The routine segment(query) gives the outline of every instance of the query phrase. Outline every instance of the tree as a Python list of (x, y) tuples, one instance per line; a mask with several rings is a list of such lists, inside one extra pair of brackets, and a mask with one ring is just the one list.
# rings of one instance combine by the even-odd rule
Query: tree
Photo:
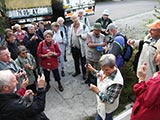
[[(158, 19), (160, 19), (160, 8), (157, 8), (155, 5), (155, 13), (153, 15)], [(160, 5), (160, 0), (158, 0), (158, 1)]]
[(7, 21), (8, 21), (6, 15), (5, 16), (6, 10), (5, 0), (0, 0), (0, 34), (3, 34), (4, 33), (4, 29), (8, 27), (8, 25), (9, 25)]

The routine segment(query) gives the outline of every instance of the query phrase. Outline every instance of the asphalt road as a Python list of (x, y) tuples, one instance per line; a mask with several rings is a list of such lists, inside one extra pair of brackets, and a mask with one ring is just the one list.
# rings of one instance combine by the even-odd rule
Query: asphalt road
[[(89, 89), (88, 85), (84, 84), (82, 78), (82, 74), (79, 75), (73, 78), (71, 74), (75, 71), (74, 70), (73, 59), (71, 55), (68, 54), (67, 58), (68, 60), (65, 65), (65, 72), (66, 76), (62, 78), (62, 83), (64, 87), (64, 91), (63, 92), (59, 92), (57, 86), (57, 84), (51, 74), (51, 88), (47, 94), (46, 99), (46, 107), (45, 112), (50, 119), (51, 120), (86, 120), (86, 117), (91, 116), (93, 116), (96, 112), (96, 99), (95, 94), (89, 90)], [(130, 25), (131, 30), (134, 26), (135, 27), (134, 31), (135, 31), (140, 34), (143, 29), (140, 29), (143, 24), (143, 19), (147, 19), (152, 17), (152, 12), (146, 12), (148, 11), (152, 11), (154, 8), (158, 3), (158, 2), (154, 0), (138, 1), (133, 0), (135, 1), (128, 0), (128, 1), (113, 2), (105, 3), (100, 3), (96, 5), (96, 13), (94, 16), (90, 16), (89, 19), (90, 19), (92, 23), (99, 17), (100, 17), (103, 10), (103, 9), (107, 8), (109, 9), (111, 13), (110, 17), (118, 23), (123, 29), (123, 26)], [(117, 119), (120, 120), (129, 120), (129, 115), (125, 117), (127, 118), (121, 119)], [(141, 31), (137, 31), (136, 29), (140, 30)], [(140, 13), (145, 13), (143, 14)], [(134, 16), (132, 17), (129, 16)], [(131, 32), (133, 31), (128, 31)]]
[(158, 0), (125, 0), (121, 1), (117, 1), (105, 2), (97, 3), (95, 9), (95, 15), (90, 16), (88, 17), (92, 25), (96, 20), (96, 19), (100, 17), (101, 15), (102, 17), (102, 13), (104, 9), (108, 9), (110, 12), (110, 18), (113, 20), (121, 19), (124, 18), (129, 17), (134, 15), (143, 13), (149, 11), (154, 10), (154, 8), (158, 7)]

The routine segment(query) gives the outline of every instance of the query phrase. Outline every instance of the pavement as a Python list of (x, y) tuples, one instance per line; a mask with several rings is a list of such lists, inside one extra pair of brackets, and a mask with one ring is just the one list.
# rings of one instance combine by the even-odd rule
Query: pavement
[[(71, 74), (74, 72), (74, 66), (72, 57), (69, 53), (67, 56), (67, 60), (68, 60), (65, 64), (65, 77), (61, 77), (62, 83), (64, 87), (64, 91), (63, 92), (59, 92), (57, 85), (51, 73), (51, 87), (46, 96), (46, 105), (45, 112), (50, 119), (51, 120), (86, 120), (90, 116), (94, 116), (96, 112), (96, 98), (95, 94), (91, 91), (89, 89), (88, 85), (83, 83), (82, 76), (82, 74), (79, 75), (73, 78)], [(121, 30), (125, 32), (129, 37), (134, 38), (142, 38), (145, 34), (146, 29), (148, 28), (144, 25), (147, 24), (146, 20), (151, 19), (155, 19), (153, 16), (153, 11), (152, 11), (144, 13), (140, 14), (139, 14), (126, 18), (120, 19), (115, 21)], [(125, 117), (119, 118), (116, 115), (115, 120), (129, 120), (129, 119), (131, 108), (130, 108)]]

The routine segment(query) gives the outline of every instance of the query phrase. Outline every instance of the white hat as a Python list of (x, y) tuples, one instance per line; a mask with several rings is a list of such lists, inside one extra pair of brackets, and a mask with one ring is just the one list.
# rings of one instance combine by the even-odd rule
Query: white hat
[(105, 15), (109, 16), (109, 10), (107, 9), (105, 9), (102, 14)]

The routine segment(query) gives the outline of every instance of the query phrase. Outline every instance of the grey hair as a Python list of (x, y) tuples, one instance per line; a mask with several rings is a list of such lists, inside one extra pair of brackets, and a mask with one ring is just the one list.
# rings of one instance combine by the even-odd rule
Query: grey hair
[(31, 24), (29, 24), (27, 28), (29, 30), (32, 28), (36, 27), (35, 26)]
[(112, 68), (113, 67), (116, 65), (116, 59), (114, 55), (112, 54), (106, 54), (102, 56), (101, 57), (99, 61), (99, 64), (101, 67), (108, 66)]
[(53, 32), (50, 30), (46, 30), (43, 34), (44, 37), (48, 34), (52, 36), (53, 38)]
[(19, 54), (23, 51), (27, 51), (27, 49), (24, 45), (20, 45), (19, 47), (18, 45), (18, 54)]
[(5, 85), (10, 85), (10, 80), (11, 78), (14, 74), (9, 70), (1, 70), (0, 73), (0, 94), (2, 91), (2, 87)]
[(61, 21), (64, 22), (64, 21), (63, 17), (58, 17), (57, 20), (57, 22)]

